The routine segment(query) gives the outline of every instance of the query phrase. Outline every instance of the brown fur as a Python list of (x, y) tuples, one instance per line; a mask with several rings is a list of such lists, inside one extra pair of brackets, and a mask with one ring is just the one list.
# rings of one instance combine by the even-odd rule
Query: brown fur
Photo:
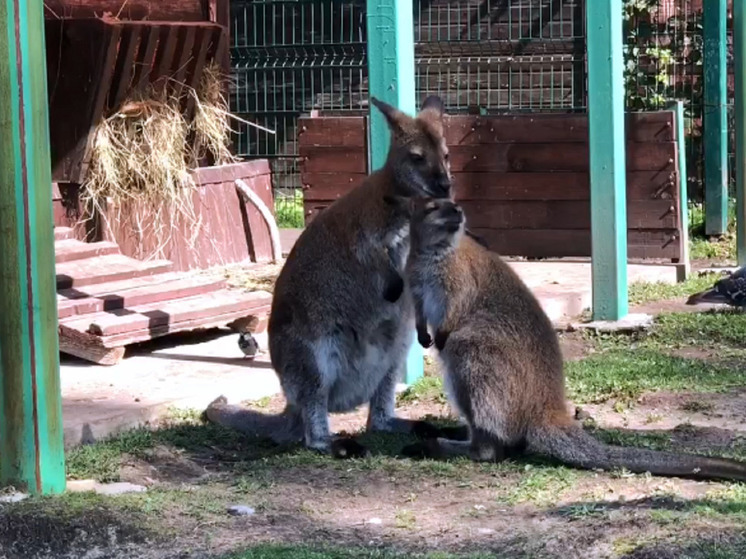
[(420, 339), (429, 337), (428, 325), (434, 331), (444, 368), (444, 382), (452, 404), (459, 410), (469, 427), (469, 440), (465, 442), (440, 438), (407, 449), (407, 453), (443, 456), (468, 454), (476, 459), (493, 460), (506, 457), (511, 450), (525, 446), (529, 451), (554, 457), (567, 464), (588, 469), (625, 468), (633, 472), (711, 479), (746, 480), (746, 463), (723, 459), (605, 445), (587, 433), (571, 419), (565, 403), (563, 361), (556, 332), (537, 300), (512, 269), (497, 255), (463, 234), (464, 220), (460, 208), (450, 201), (439, 200), (426, 202), (415, 209), (411, 227), (411, 249), (407, 266), (407, 278), (414, 298)]
[(369, 402), (368, 429), (410, 432), (417, 424), (394, 416), (395, 388), (403, 372), (414, 326), (411, 297), (404, 289), (401, 273), (409, 250), (409, 215), (395, 201), (419, 196), (450, 197), (450, 177), (442, 121), (442, 104), (438, 98), (429, 98), (415, 119), (373, 98), (372, 103), (384, 114), (393, 135), (386, 165), (319, 214), (306, 228), (291, 251), (276, 283), (268, 330), (271, 361), (279, 377), (288, 406), (281, 416), (271, 416), (227, 405), (225, 399), (216, 400), (205, 412), (210, 420), (257, 435), (269, 437), (278, 442), (304, 441), (307, 447), (347, 456), (361, 453), (360, 448), (341, 445), (332, 450), (327, 413), (348, 411)]

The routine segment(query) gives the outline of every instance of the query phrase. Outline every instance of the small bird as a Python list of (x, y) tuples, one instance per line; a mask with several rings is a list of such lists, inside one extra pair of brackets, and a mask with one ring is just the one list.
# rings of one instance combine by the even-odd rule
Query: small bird
[(258, 351), (259, 347), (257, 342), (253, 336), (248, 332), (243, 332), (239, 334), (238, 345), (241, 350), (247, 358), (254, 358)]
[(735, 307), (743, 308), (746, 307), (746, 266), (738, 269), (726, 276), (716, 282), (712, 288), (695, 294), (691, 295), (687, 301), (686, 305), (693, 305), (705, 303), (714, 304), (726, 304)]

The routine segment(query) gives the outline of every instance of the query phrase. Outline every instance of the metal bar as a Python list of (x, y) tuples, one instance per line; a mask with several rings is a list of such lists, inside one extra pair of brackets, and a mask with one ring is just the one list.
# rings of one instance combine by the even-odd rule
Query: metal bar
[(0, 5), (0, 108), (0, 284), (4, 290), (0, 302), (0, 458), (0, 485), (11, 484), (35, 494), (62, 492), (65, 488), (65, 477), (59, 367), (56, 291), (47, 90), (43, 5), (42, 0), (1, 0)]
[[(370, 95), (381, 99), (407, 113), (412, 115), (416, 112), (414, 46), (414, 32), (412, 0), (367, 0), (367, 21), (369, 84)], [(385, 163), (389, 147), (390, 135), (385, 119), (376, 109), (371, 107), (369, 121), (369, 172), (381, 168)], [(406, 364), (405, 383), (411, 384), (424, 375), (424, 360), (423, 351), (412, 331), (412, 343)]]
[(737, 234), (737, 258), (739, 266), (746, 265), (746, 112), (746, 6), (744, 0), (738, 0), (733, 3), (734, 14), (733, 19), (734, 41), (735, 81), (735, 114), (736, 144), (735, 148), (736, 170), (736, 212)]
[(622, 17), (622, 0), (601, 0), (587, 3), (588, 85), (588, 103), (590, 158), (593, 315), (595, 320), (617, 320), (628, 314), (626, 182), (624, 96)]
[(712, 0), (704, 3), (703, 12), (704, 58), (703, 62), (704, 82), (704, 143), (705, 205), (706, 216), (705, 227), (706, 235), (722, 235), (727, 231), (728, 221), (728, 136), (727, 109), (727, 0)]

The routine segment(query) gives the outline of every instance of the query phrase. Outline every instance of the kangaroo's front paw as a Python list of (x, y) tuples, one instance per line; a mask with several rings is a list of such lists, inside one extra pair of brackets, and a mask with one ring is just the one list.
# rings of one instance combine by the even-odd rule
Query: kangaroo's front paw
[(332, 456), (338, 459), (365, 458), (370, 455), (370, 451), (364, 446), (351, 438), (337, 438), (331, 442), (331, 452)]
[(416, 459), (435, 458), (439, 455), (437, 439), (430, 439), (405, 446), (400, 453), (405, 457)]
[(433, 344), (433, 339), (427, 331), (419, 332), (417, 334), (418, 343), (424, 348), (430, 348)]

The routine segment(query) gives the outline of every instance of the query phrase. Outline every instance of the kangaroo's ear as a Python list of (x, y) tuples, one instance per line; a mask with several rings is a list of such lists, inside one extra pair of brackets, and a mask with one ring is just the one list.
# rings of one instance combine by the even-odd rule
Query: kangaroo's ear
[(371, 96), (370, 100), (373, 105), (383, 114), (386, 119), (390, 129), (395, 132), (401, 131), (403, 123), (410, 118), (406, 114), (392, 106), (376, 98)]
[(426, 98), (421, 108), (421, 112), (426, 110), (434, 112), (440, 117), (442, 117), (445, 111), (444, 103), (440, 97), (434, 95)]

